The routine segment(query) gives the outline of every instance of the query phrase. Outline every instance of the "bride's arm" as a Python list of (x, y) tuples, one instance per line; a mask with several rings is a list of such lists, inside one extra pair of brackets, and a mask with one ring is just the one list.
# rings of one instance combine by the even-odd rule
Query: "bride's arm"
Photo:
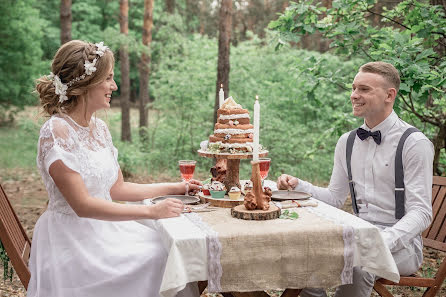
[(183, 208), (182, 202), (176, 199), (167, 199), (161, 202), (151, 206), (143, 205), (131, 205), (116, 203), (96, 198), (90, 196), (80, 174), (68, 168), (61, 160), (57, 160), (50, 165), (49, 172), (59, 190), (76, 214), (80, 217), (84, 217), (97, 219), (114, 221), (144, 219), (157, 219), (177, 216), (182, 212)]
[[(144, 199), (151, 198), (159, 196), (168, 195), (184, 195), (186, 190), (186, 182), (176, 183), (166, 183), (144, 184), (140, 184), (128, 182), (124, 181), (122, 173), (119, 168), (118, 179), (112, 187), (110, 191), (111, 196), (113, 200), (126, 201), (140, 201)], [(198, 188), (198, 185), (191, 181), (190, 190), (194, 190)]]

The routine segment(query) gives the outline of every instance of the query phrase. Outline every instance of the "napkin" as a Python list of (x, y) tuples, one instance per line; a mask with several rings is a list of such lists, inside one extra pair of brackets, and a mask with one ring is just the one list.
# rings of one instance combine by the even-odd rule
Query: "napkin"
[(275, 202), (276, 206), (277, 206), (282, 209), (292, 208), (301, 207), (317, 207), (318, 203), (317, 201), (313, 200), (285, 200), (287, 201), (279, 202)]

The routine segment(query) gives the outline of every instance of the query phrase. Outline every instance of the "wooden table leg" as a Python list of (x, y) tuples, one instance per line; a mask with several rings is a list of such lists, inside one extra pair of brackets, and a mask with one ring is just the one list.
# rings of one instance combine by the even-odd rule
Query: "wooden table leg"
[(282, 293), (281, 297), (298, 297), (302, 290), (303, 289), (287, 289)]
[(224, 182), (223, 182), (228, 192), (232, 187), (237, 186), (240, 190), (241, 188), (239, 178), (239, 173), (240, 159), (228, 159), (227, 162), (227, 169), (225, 178)]
[(237, 297), (270, 297), (266, 292), (262, 291), (256, 291), (254, 292), (231, 292), (232, 296)]
[(208, 284), (208, 281), (198, 281), (197, 284), (198, 282), (198, 287), (200, 295), (201, 295), (206, 288)]

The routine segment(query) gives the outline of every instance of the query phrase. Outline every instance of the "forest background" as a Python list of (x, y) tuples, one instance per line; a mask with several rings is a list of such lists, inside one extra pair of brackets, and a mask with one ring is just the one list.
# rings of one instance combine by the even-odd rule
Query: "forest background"
[[(445, 146), (444, 45), (444, 6), (434, 7), (430, 1), (355, 1), (351, 0), (323, 1), (314, 6), (310, 0), (297, 3), (282, 0), (220, 1), (202, 0), (128, 1), (128, 35), (120, 33), (120, 1), (105, 0), (101, 1), (85, 0), (62, 1), (50, 0), (3, 0), (0, 5), (5, 14), (1, 21), (0, 84), (0, 135), (2, 140), (0, 168), (22, 167), (35, 168), (35, 147), (43, 117), (17, 117), (17, 111), (38, 105), (38, 97), (32, 93), (35, 79), (50, 72), (49, 65), (67, 30), (62, 23), (64, 17), (60, 6), (70, 2), (71, 38), (94, 42), (103, 41), (116, 53), (115, 73), (117, 84), (121, 87), (120, 47), (126, 46), (129, 54), (129, 107), (137, 107), (142, 94), (149, 98), (144, 104), (148, 113), (147, 124), (138, 124), (139, 113), (133, 112), (130, 120), (132, 124), (130, 141), (122, 141), (120, 104), (121, 88), (113, 96), (112, 105), (117, 107), (105, 115), (111, 129), (115, 145), (119, 150), (119, 162), (126, 175), (162, 175), (178, 177), (177, 159), (194, 159), (198, 160), (197, 177), (207, 178), (214, 160), (199, 157), (196, 152), (200, 145), (212, 133), (219, 58), (219, 33), (222, 29), (222, 5), (230, 6), (229, 40), (230, 47), (228, 76), (224, 91), (252, 113), (255, 95), (260, 96), (261, 108), (260, 141), (269, 151), (272, 162), (269, 178), (273, 179), (285, 172), (318, 183), (328, 182), (331, 170), (334, 147), (341, 134), (361, 124), (361, 120), (352, 117), (349, 99), (352, 80), (360, 64), (372, 60), (391, 61), (402, 73), (403, 85), (395, 109), (403, 119), (423, 130), (431, 140), (438, 143), (436, 174), (444, 174), (446, 166)], [(151, 40), (144, 45), (144, 14), (149, 1), (152, 8)], [(249, 177), (249, 162), (242, 162), (241, 178)], [(142, 81), (142, 67), (149, 69), (147, 80)]]
[[(401, 118), (422, 130), (435, 145), (434, 175), (446, 175), (446, 56), (446, 0), (395, 1), (357, 0), (292, 1), (272, 0), (0, 0), (0, 164), (0, 182), (8, 194), (30, 238), (36, 219), (46, 207), (47, 195), (36, 168), (36, 147), (40, 127), (46, 118), (39, 113), (37, 96), (33, 92), (35, 80), (40, 76), (49, 74), (51, 60), (61, 43), (71, 39), (80, 39), (92, 42), (104, 41), (115, 53), (115, 76), (119, 89), (112, 97), (112, 109), (98, 115), (108, 122), (118, 154), (121, 168), (129, 180), (140, 182), (178, 181), (180, 177), (177, 162), (181, 159), (197, 159), (196, 178), (206, 180), (214, 160), (197, 156), (200, 143), (212, 133), (219, 84), (224, 83), (225, 92), (252, 113), (255, 96), (260, 96), (261, 112), (260, 142), (267, 149), (272, 160), (269, 179), (275, 180), (281, 173), (288, 173), (321, 185), (328, 184), (333, 164), (333, 154), (336, 142), (340, 135), (362, 124), (362, 120), (352, 117), (350, 99), (351, 82), (360, 65), (369, 61), (380, 60), (392, 63), (401, 72), (402, 84), (394, 108)], [(25, 296), (23, 288), (15, 276), (13, 283), (0, 283), (1, 296)], [(440, 256), (429, 249), (425, 249), (426, 263), (421, 272), (429, 276), (438, 265)], [(240, 177), (246, 180), (250, 175), (249, 161), (242, 161)], [(399, 296), (420, 296), (420, 291), (412, 288), (405, 291), (398, 291)], [(123, 6), (128, 3), (128, 30), (123, 30)], [(0, 249), (3, 266), (8, 261), (5, 253)], [(123, 48), (128, 54), (128, 60), (122, 54)], [(9, 277), (9, 269), (1, 269)]]

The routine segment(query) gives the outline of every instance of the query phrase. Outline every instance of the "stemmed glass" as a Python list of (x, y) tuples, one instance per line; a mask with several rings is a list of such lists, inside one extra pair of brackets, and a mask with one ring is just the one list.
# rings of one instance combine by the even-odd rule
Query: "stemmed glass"
[(270, 158), (259, 158), (260, 175), (262, 180), (262, 186), (264, 180), (268, 175), (269, 170), (270, 166), (271, 160)]
[(191, 160), (179, 160), (178, 162), (182, 180), (187, 182), (186, 183), (186, 191), (185, 195), (188, 195), (189, 189), (189, 181), (193, 178), (196, 162), (197, 161)]

